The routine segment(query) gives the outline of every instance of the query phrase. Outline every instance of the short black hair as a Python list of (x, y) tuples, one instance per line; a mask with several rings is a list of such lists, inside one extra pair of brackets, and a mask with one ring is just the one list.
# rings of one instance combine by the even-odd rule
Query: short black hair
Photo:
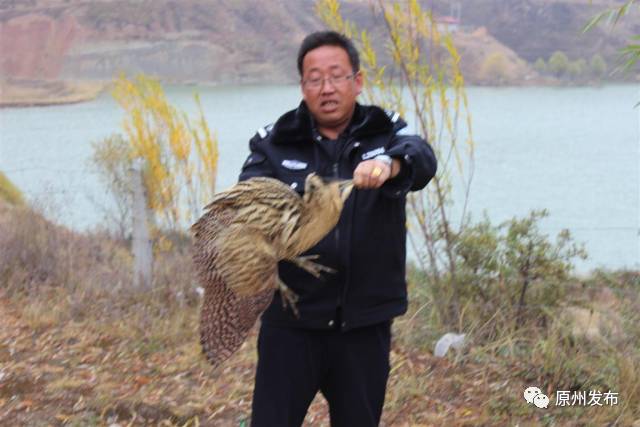
[(319, 31), (307, 35), (302, 42), (298, 52), (297, 61), (297, 65), (300, 76), (303, 74), (303, 61), (306, 54), (311, 50), (326, 45), (339, 47), (345, 50), (347, 54), (354, 73), (359, 71), (359, 56), (357, 51), (351, 40), (342, 34), (334, 31)]

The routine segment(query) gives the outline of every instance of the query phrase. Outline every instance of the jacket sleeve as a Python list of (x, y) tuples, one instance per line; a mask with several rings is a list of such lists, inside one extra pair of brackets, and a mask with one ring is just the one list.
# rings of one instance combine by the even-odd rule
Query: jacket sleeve
[(384, 194), (393, 197), (401, 197), (406, 195), (410, 191), (417, 191), (423, 189), (434, 176), (437, 169), (437, 163), (434, 152), (428, 142), (420, 136), (411, 134), (406, 131), (406, 124), (402, 121), (396, 126), (395, 133), (389, 146), (385, 153), (386, 154), (401, 161), (401, 169), (398, 175), (384, 184), (382, 188)]
[(243, 165), (241, 171), (239, 178), (239, 181), (243, 181), (255, 177), (275, 177), (275, 172), (269, 161), (265, 150), (268, 142), (258, 133), (249, 141), (250, 153)]

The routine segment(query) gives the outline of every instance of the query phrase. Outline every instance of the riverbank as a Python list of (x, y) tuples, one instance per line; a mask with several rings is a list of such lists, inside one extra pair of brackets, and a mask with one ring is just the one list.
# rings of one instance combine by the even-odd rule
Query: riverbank
[[(0, 80), (0, 108), (16, 108), (50, 106), (81, 103), (94, 100), (109, 87), (111, 81), (29, 80)], [(578, 82), (564, 81), (547, 76), (533, 75), (523, 78), (518, 78), (516, 72), (509, 79), (500, 82), (489, 79), (474, 82), (470, 87), (483, 88), (524, 88), (528, 87), (549, 88), (602, 87), (606, 84), (616, 84), (621, 82), (586, 81)], [(200, 93), (208, 88), (277, 85), (296, 85), (295, 81), (281, 82), (259, 82), (254, 79), (247, 79), (240, 82), (231, 83), (220, 81), (183, 81), (175, 80), (163, 81), (163, 86), (176, 86), (197, 88)], [(640, 74), (634, 80), (640, 82)]]
[(94, 99), (107, 87), (107, 83), (100, 81), (26, 80), (2, 80), (0, 83), (0, 108), (43, 106), (69, 104), (84, 102), (89, 101)]

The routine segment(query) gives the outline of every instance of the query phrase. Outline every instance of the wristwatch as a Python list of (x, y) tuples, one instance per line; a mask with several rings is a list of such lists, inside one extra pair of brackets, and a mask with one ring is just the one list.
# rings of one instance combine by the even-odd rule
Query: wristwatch
[(380, 161), (384, 163), (388, 166), (391, 167), (392, 165), (392, 158), (388, 155), (384, 154), (380, 154), (373, 158), (376, 160)]

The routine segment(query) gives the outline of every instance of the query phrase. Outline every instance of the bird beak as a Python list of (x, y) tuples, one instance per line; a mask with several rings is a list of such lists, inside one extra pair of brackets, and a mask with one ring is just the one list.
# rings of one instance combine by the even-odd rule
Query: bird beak
[(342, 201), (344, 202), (349, 196), (353, 188), (353, 180), (343, 180), (338, 183), (338, 184)]

